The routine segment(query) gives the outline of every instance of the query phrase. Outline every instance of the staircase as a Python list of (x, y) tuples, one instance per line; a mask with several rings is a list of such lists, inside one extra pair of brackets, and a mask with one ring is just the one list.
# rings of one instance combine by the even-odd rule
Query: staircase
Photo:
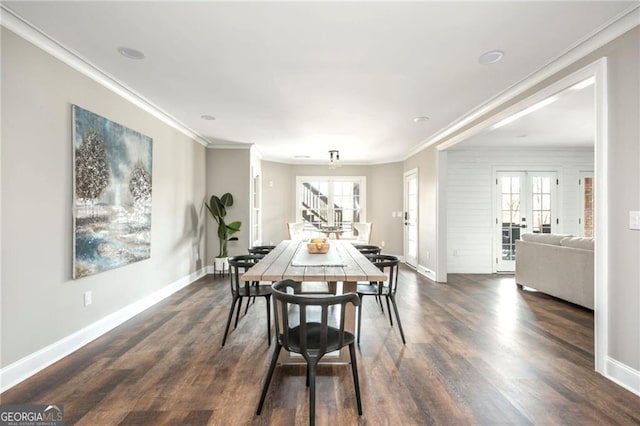
[(327, 195), (322, 193), (319, 189), (307, 182), (304, 181), (302, 191), (302, 204), (305, 208), (302, 212), (302, 216), (305, 223), (310, 224), (315, 230), (319, 230), (323, 226), (329, 225), (342, 226), (342, 208), (336, 204), (330, 206)]

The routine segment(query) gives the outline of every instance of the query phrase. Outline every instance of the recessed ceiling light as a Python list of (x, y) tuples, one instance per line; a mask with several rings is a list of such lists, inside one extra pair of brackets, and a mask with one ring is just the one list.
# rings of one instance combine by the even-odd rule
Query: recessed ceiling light
[(294, 155), (294, 158), (301, 159), (307, 159), (311, 157), (308, 155)]
[(415, 117), (413, 120), (415, 123), (428, 121), (429, 119), (429, 117), (425, 116), (417, 116), (419, 117)]
[(137, 60), (144, 59), (145, 55), (140, 51), (132, 48), (126, 47), (118, 47), (117, 50), (119, 53), (127, 58)]
[(479, 57), (479, 63), (483, 65), (485, 65), (495, 63), (501, 60), (504, 56), (504, 52), (503, 52), (499, 50), (493, 50), (495, 51), (490, 51), (485, 53)]
[(205, 115), (201, 115), (201, 119), (206, 120), (212, 121), (217, 119), (215, 117), (211, 115), (203, 114)]

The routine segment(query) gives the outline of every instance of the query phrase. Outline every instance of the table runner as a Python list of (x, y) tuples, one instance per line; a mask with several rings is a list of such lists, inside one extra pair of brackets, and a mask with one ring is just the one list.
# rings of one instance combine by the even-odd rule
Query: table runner
[(299, 244), (291, 262), (291, 266), (328, 266), (341, 267), (346, 265), (340, 254), (334, 245), (330, 245), (330, 248), (328, 252), (323, 254), (312, 254), (308, 252), (306, 243), (303, 242)]

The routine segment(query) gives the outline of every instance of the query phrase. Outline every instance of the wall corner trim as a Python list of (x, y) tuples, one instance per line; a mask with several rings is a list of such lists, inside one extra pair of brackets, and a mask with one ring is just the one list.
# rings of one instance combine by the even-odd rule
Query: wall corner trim
[(4, 392), (14, 386), (77, 350), (154, 305), (206, 275), (205, 269), (201, 269), (170, 284), (125, 307), (50, 345), (24, 357), (0, 370), (0, 393)]

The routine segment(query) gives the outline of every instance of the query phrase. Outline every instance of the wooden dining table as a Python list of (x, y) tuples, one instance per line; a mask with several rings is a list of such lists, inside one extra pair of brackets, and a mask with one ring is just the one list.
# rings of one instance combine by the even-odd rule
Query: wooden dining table
[[(313, 292), (318, 283), (327, 283), (327, 291), (338, 294), (343, 293), (356, 292), (358, 281), (384, 281), (389, 278), (354, 247), (350, 241), (334, 240), (329, 240), (330, 248), (327, 254), (308, 254), (306, 241), (285, 240), (280, 243), (268, 254), (240, 277), (244, 281), (261, 281), (274, 282), (285, 279), (290, 279), (298, 282), (309, 283), (309, 292)], [(347, 305), (345, 316), (345, 330), (355, 334), (356, 326), (355, 308), (351, 305)], [(341, 350), (340, 354), (328, 355), (323, 358), (324, 363), (349, 362), (349, 354), (346, 347)], [(281, 363), (305, 363), (300, 357), (290, 356), (285, 350), (281, 357)]]

